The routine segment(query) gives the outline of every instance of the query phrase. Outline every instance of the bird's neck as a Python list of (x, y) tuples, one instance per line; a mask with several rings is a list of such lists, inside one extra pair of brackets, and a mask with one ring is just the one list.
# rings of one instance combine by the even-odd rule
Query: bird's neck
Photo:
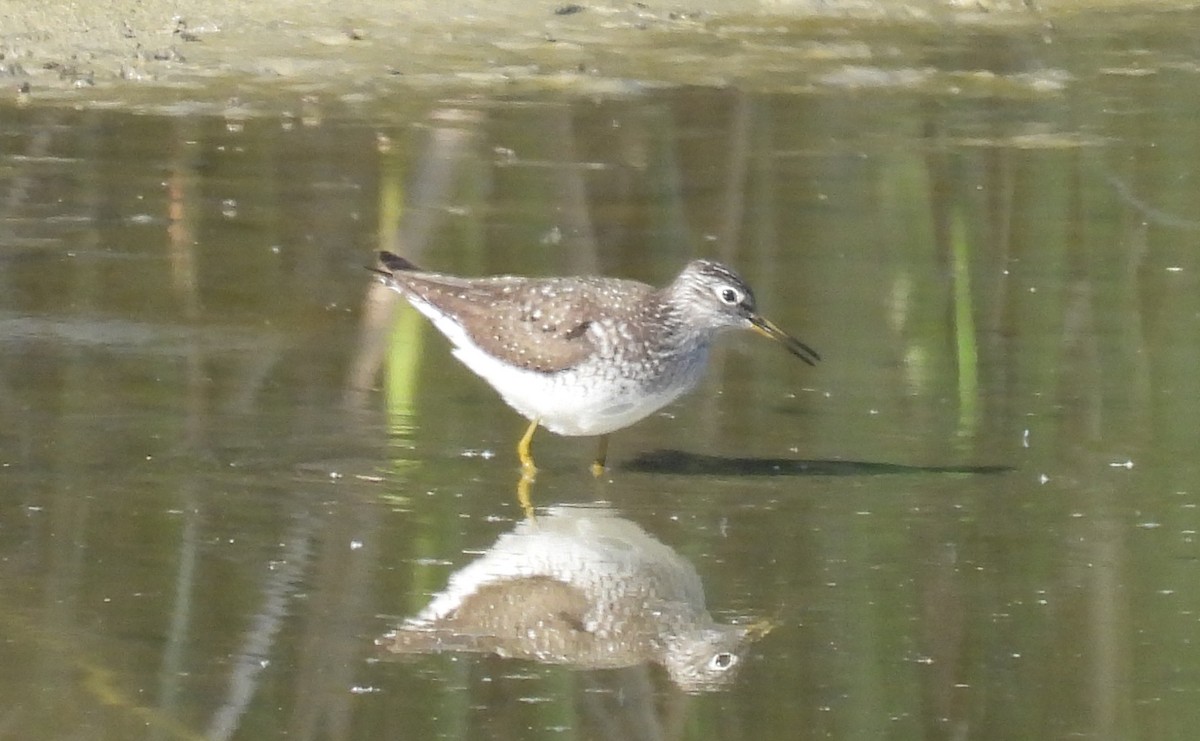
[(654, 307), (655, 321), (653, 325), (663, 334), (660, 339), (664, 347), (670, 347), (680, 352), (691, 352), (697, 349), (707, 349), (714, 339), (714, 333), (702, 329), (698, 330), (693, 323), (688, 321), (682, 300), (669, 294), (664, 289), (664, 294)]

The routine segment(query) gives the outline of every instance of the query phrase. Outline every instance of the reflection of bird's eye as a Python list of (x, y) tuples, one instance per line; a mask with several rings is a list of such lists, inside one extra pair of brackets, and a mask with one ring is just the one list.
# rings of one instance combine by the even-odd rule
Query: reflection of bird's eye
[(736, 662), (737, 658), (734, 654), (727, 652), (722, 652), (713, 656), (709, 661), (710, 668), (717, 670), (725, 670), (733, 666)]

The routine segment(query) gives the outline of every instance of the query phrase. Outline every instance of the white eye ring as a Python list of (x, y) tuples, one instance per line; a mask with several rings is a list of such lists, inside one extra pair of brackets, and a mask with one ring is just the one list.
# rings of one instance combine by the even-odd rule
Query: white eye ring
[(726, 285), (717, 287), (714, 290), (719, 300), (723, 303), (732, 306), (738, 305), (743, 301), (743, 296), (741, 292), (730, 286)]
[(738, 661), (737, 655), (729, 652), (721, 652), (716, 654), (710, 659), (708, 663), (710, 670), (719, 671), (724, 671), (733, 667)]

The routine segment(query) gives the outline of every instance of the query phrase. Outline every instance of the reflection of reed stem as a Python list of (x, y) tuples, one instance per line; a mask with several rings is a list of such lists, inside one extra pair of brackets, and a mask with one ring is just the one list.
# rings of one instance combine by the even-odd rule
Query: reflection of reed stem
[[(419, 313), (404, 302), (397, 302), (387, 314), (394, 317), (390, 336), (387, 341), (385, 380), (388, 428), (391, 435), (408, 441), (413, 437), (415, 407), (414, 403), (424, 336), (423, 320)], [(385, 186), (381, 186), (379, 244), (383, 248), (397, 234), (403, 209), (403, 187), (398, 173), (393, 173), (394, 167), (385, 167)]]
[[(23, 646), (35, 646), (44, 651), (47, 656), (58, 655), (66, 665), (78, 672), (78, 678), (59, 686), (64, 692), (77, 686), (85, 697), (89, 697), (100, 704), (116, 711), (115, 715), (128, 716), (143, 724), (149, 734), (157, 734), (157, 738), (178, 739), (182, 741), (206, 741), (207, 737), (193, 730), (162, 709), (144, 704), (146, 698), (139, 692), (129, 690), (121, 685), (122, 675), (56, 630), (56, 626), (50, 626), (32, 616), (27, 616), (10, 609), (0, 611), (0, 626), (8, 640), (18, 642)], [(6, 715), (0, 727), (0, 735), (5, 734), (20, 722), (10, 722), (11, 715)]]
[(964, 219), (960, 210), (956, 209), (951, 217), (950, 236), (953, 271), (954, 315), (959, 403), (959, 435), (970, 436), (976, 431), (978, 420), (978, 348), (973, 316), (973, 306), (970, 279), (970, 249)]
[[(392, 332), (387, 344), (386, 381), (386, 398), (389, 431), (406, 439), (411, 437), (414, 393), (423, 334), (418, 326), (420, 317), (406, 305), (397, 311), (386, 312), (397, 319), (392, 323)], [(389, 146), (381, 151), (381, 177), (379, 199), (378, 245), (382, 249), (401, 247), (399, 238), (401, 222), (404, 211), (404, 164), (398, 153)]]
[(386, 371), (387, 410), (390, 431), (406, 438), (411, 436), (413, 415), (415, 410), (414, 399), (424, 335), (422, 318), (418, 312), (407, 305), (399, 306), (388, 348)]

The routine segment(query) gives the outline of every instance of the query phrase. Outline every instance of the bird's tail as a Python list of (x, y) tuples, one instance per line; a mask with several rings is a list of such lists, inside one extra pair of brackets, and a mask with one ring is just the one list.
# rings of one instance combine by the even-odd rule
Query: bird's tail
[(380, 251), (378, 254), (381, 262), (385, 267), (392, 271), (419, 271), (420, 269), (415, 264), (403, 257), (387, 251)]

